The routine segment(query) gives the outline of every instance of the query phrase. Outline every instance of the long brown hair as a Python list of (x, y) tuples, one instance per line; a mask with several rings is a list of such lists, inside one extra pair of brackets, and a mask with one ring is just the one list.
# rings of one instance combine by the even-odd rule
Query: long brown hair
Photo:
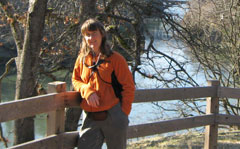
[[(99, 30), (102, 36), (102, 42), (100, 48), (100, 53), (105, 57), (109, 57), (112, 53), (112, 51), (109, 44), (107, 42), (106, 32), (102, 23), (97, 20), (91, 18), (91, 19), (86, 20), (83, 24), (81, 28), (81, 30), (82, 38), (86, 33), (86, 31), (94, 31)], [(91, 48), (89, 47), (88, 46), (86, 41), (83, 37), (82, 40), (80, 51), (80, 55), (83, 57), (87, 55), (91, 52)]]

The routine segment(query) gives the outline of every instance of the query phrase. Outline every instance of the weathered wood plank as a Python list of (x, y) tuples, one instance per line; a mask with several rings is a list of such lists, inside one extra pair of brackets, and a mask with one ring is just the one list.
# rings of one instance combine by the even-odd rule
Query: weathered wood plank
[(17, 119), (36, 115), (37, 114), (44, 113), (55, 110), (62, 107), (62, 108), (66, 107), (75, 106), (79, 106), (80, 104), (78, 100), (74, 100), (80, 98), (80, 96), (78, 92), (66, 92), (62, 93), (54, 93), (38, 96), (13, 101), (9, 102), (0, 103), (0, 122), (3, 122)]
[[(215, 124), (207, 125), (205, 128), (205, 136), (204, 149), (216, 149), (217, 147), (218, 129), (218, 124), (214, 123)], [(214, 115), (218, 114), (219, 110), (219, 89), (218, 91), (217, 89), (218, 95), (216, 96), (208, 97), (207, 99), (206, 114), (214, 114)], [(208, 85), (214, 87), (216, 87), (218, 89), (220, 88), (220, 81), (216, 80), (210, 80), (212, 81), (208, 81)]]
[(238, 88), (234, 88), (224, 87), (220, 87), (219, 90), (219, 97), (222, 98), (240, 98), (240, 89)]
[(62, 134), (63, 148), (64, 149), (71, 149), (77, 146), (78, 137), (79, 135), (79, 131), (75, 131), (71, 132), (67, 132)]
[(170, 100), (185, 99), (196, 98), (209, 97), (216, 96), (217, 94), (217, 88), (215, 87), (194, 87), (192, 88), (177, 88), (151, 89), (136, 90), (135, 95), (135, 99), (134, 101), (135, 103), (140, 102), (144, 102), (161, 101)]
[(44, 113), (55, 110), (62, 107), (66, 107), (79, 106), (80, 104), (78, 100), (74, 100), (80, 98), (80, 96), (78, 92), (74, 92), (70, 91), (72, 92), (67, 92), (56, 94), (58, 93), (53, 93), (44, 95), (27, 98), (19, 100), (17, 100), (9, 102), (0, 103), (0, 122), (3, 122), (13, 120), (30, 116), (33, 116), (37, 114)]
[[(48, 112), (47, 119), (47, 136), (54, 134), (56, 134), (63, 133), (65, 129), (65, 106), (63, 106), (53, 111)], [(55, 82), (48, 83), (48, 93), (59, 93), (66, 92), (66, 82), (55, 81)]]
[(128, 130), (128, 138), (133, 138), (147, 136), (158, 134), (175, 131), (192, 128), (197, 127), (214, 124), (214, 115), (205, 115), (203, 116), (199, 116), (184, 118), (171, 120), (156, 122), (157, 123), (152, 123), (137, 125), (130, 126)]
[(61, 139), (62, 136), (60, 135), (50, 135), (52, 136), (48, 136), (42, 139), (39, 139), (31, 141), (25, 143), (10, 147), (10, 149), (49, 149), (47, 148), (56, 149), (63, 149), (62, 144), (63, 146)]
[(0, 104), (0, 122), (8, 121), (12, 120), (26, 117), (31, 116), (53, 110), (57, 108), (58, 107), (63, 105), (63, 103), (61, 99), (63, 98), (63, 94), (59, 94), (53, 93), (55, 94), (51, 94), (45, 95), (32, 97), (19, 100), (17, 100), (9, 102), (5, 102)]
[(220, 114), (216, 115), (216, 123), (224, 125), (233, 125), (240, 126), (240, 116), (232, 115), (231, 115)]
[(54, 135), (48, 136), (44, 138), (31, 141), (21, 144), (12, 147), (9, 149), (32, 149), (36, 148), (37, 149), (41, 148), (42, 149), (49, 149), (47, 148), (56, 149), (67, 149), (74, 148), (77, 144), (78, 135), (79, 135), (78, 131), (73, 131), (75, 132), (68, 132), (62, 133), (58, 135)]

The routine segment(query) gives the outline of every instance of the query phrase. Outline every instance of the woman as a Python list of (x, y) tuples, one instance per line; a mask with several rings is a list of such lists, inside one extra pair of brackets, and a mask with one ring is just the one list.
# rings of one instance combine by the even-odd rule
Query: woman
[[(72, 81), (75, 90), (80, 92), (83, 99), (80, 105), (84, 112), (83, 124), (82, 124), (78, 141), (78, 148), (95, 149), (101, 148), (105, 139), (108, 149), (121, 149), (126, 148), (126, 139), (128, 124), (129, 123), (128, 116), (131, 110), (131, 106), (134, 99), (134, 94), (135, 88), (131, 72), (129, 70), (126, 60), (118, 53), (111, 50), (107, 43), (106, 36), (106, 32), (102, 23), (93, 19), (89, 19), (82, 24), (81, 31), (83, 37), (80, 52), (75, 64), (73, 72)], [(114, 86), (112, 86), (113, 78), (112, 76), (116, 76), (117, 80), (122, 85), (121, 97), (114, 92)]]

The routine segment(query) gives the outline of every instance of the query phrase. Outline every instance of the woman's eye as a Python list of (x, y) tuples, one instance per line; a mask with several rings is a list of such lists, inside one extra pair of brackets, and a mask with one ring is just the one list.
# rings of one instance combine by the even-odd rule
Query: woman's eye
[(91, 32), (93, 33), (88, 33), (84, 35), (87, 37), (92, 37), (97, 35), (97, 32)]

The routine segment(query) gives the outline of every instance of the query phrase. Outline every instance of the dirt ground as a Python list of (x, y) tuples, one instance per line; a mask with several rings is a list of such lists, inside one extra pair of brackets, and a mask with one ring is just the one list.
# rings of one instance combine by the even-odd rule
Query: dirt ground
[[(188, 133), (184, 134), (165, 137), (158, 136), (145, 139), (138, 139), (138, 141), (129, 141), (127, 148), (130, 149), (203, 149), (204, 147), (204, 134), (196, 133)], [(218, 149), (240, 149), (240, 131), (226, 131), (222, 132), (219, 132), (218, 137)]]

